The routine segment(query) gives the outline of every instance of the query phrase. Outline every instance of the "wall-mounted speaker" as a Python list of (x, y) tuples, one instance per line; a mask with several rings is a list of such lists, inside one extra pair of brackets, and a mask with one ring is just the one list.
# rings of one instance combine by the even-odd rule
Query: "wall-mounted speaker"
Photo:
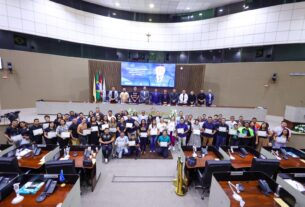
[(277, 78), (277, 73), (273, 73), (272, 77), (271, 78), (273, 82), (276, 82), (278, 77)]

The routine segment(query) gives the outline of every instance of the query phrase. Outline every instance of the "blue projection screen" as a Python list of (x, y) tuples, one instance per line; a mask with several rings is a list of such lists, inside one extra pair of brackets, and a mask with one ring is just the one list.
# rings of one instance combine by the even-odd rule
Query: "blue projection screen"
[(139, 86), (162, 87), (175, 87), (175, 76), (176, 64), (167, 64), (145, 63), (123, 62), (121, 64), (121, 86)]

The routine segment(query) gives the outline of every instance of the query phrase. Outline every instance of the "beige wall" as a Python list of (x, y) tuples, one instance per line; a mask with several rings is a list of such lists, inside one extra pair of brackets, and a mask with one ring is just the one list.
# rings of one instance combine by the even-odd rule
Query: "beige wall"
[[(305, 72), (305, 62), (266, 62), (264, 63), (236, 63), (214, 64), (207, 64), (205, 72), (204, 83), (205, 90), (210, 88), (216, 93), (216, 105), (235, 106), (263, 106), (268, 108), (268, 113), (275, 115), (283, 115), (285, 105), (305, 106), (305, 76), (290, 77), (288, 72)], [(0, 50), (0, 56), (3, 58), (4, 62), (11, 61), (15, 69), (14, 74), (9, 75), (9, 79), (4, 80), (0, 78), (0, 109), (18, 108), (34, 107), (36, 99), (88, 101), (90, 95), (88, 87), (89, 83), (88, 66), (88, 59), (82, 58), (75, 58), (19, 51), (5, 50)], [(270, 83), (271, 76), (274, 72), (278, 73), (278, 81), (274, 84)], [(269, 84), (269, 87), (264, 87), (265, 84)], [(0, 74), (2, 77), (3, 71)]]
[[(262, 106), (268, 108), (268, 114), (277, 115), (284, 115), (284, 105), (305, 106), (305, 76), (293, 77), (288, 75), (291, 72), (305, 72), (305, 62), (265, 62), (263, 63), (236, 63), (214, 64), (207, 64), (206, 68), (204, 84), (205, 89), (211, 88), (216, 93), (216, 104), (230, 106)], [(273, 73), (278, 73), (278, 79), (276, 83), (271, 83), (271, 77)], [(265, 83), (269, 85), (269, 87), (264, 87)]]
[(88, 91), (88, 60), (86, 59), (68, 57), (44, 54), (28, 52), (7, 50), (0, 50), (0, 56), (5, 64), (5, 66), (7, 61), (11, 61), (14, 69), (14, 73), (9, 75), (8, 79), (2, 79), (3, 71), (0, 74), (0, 89), (1, 105), (2, 109), (18, 108), (35, 107), (35, 100), (41, 99), (62, 100), (72, 100), (87, 101), (89, 96)]

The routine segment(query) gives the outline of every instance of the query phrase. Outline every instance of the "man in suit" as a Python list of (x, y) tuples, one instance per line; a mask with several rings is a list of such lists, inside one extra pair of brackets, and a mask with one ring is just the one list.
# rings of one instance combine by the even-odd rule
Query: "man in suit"
[(111, 103), (117, 103), (118, 101), (118, 96), (119, 98), (118, 92), (119, 91), (115, 90), (115, 87), (111, 87), (113, 88), (109, 91), (108, 96), (110, 104)]
[(199, 106), (203, 106), (204, 105), (206, 96), (203, 90), (200, 90), (200, 92), (197, 96), (197, 103)]
[(211, 89), (209, 89), (207, 94), (206, 97), (206, 106), (209, 107), (213, 104), (214, 98), (214, 94), (213, 94)]
[(164, 105), (168, 105), (170, 102), (170, 98), (168, 93), (166, 89), (165, 89), (163, 94), (161, 96), (161, 104)]
[(188, 93), (187, 95), (185, 90), (183, 90), (179, 97), (179, 105), (187, 105), (188, 101)]
[(173, 89), (172, 93), (170, 93), (170, 104), (173, 105), (177, 105), (179, 99), (179, 95), (176, 91), (176, 89)]
[(149, 92), (145, 86), (144, 86), (142, 91), (140, 91), (140, 103), (150, 104), (149, 103), (149, 99), (150, 97)]
[(158, 104), (156, 105), (160, 104), (160, 92), (159, 94), (158, 89), (155, 89), (154, 92), (151, 93), (151, 103), (154, 104)]

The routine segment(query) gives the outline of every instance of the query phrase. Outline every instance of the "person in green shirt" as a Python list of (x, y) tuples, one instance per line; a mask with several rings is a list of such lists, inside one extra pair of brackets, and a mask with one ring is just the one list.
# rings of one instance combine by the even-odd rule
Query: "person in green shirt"
[(250, 128), (249, 122), (245, 122), (244, 126), (239, 127), (238, 129), (240, 141), (240, 145), (243, 146), (251, 146), (252, 142), (253, 137), (254, 139), (255, 134), (252, 128)]
[(170, 138), (167, 133), (167, 130), (163, 130), (162, 135), (161, 134), (158, 138), (157, 144), (158, 142), (159, 147), (158, 152), (163, 158), (167, 158), (169, 156), (168, 147), (170, 143)]

